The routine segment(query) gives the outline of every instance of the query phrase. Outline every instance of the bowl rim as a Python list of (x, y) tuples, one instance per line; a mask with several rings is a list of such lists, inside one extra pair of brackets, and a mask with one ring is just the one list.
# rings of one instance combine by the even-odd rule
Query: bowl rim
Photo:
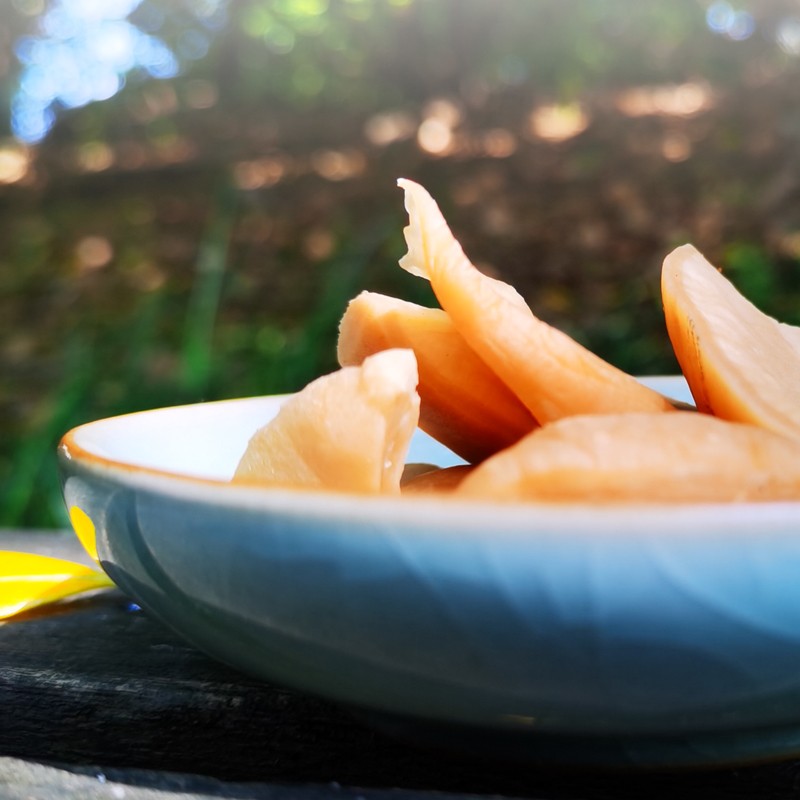
[(100, 455), (77, 442), (78, 437), (88, 429), (112, 421), (192, 408), (285, 399), (289, 393), (218, 400), (149, 409), (98, 419), (78, 425), (66, 432), (58, 443), (57, 454), (63, 477), (79, 472), (136, 489), (188, 502), (266, 514), (276, 513), (385, 526), (388, 514), (394, 522), (410, 527), (424, 523), (423, 527), (466, 532), (504, 531), (530, 534), (532, 530), (563, 531), (585, 530), (591, 536), (614, 533), (623, 536), (648, 530), (669, 530), (671, 536), (697, 536), (699, 531), (753, 534), (754, 529), (771, 528), (800, 532), (800, 501), (702, 502), (684, 503), (648, 502), (568, 503), (552, 501), (514, 502), (420, 494), (412, 496), (372, 495), (333, 490), (283, 486), (272, 487), (232, 483), (226, 480), (161, 469)]

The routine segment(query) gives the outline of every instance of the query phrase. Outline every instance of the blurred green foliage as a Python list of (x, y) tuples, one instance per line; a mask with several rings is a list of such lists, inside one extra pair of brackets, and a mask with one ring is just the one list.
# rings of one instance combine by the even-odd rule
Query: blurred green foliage
[[(336, 326), (348, 299), (365, 287), (433, 304), (428, 286), (398, 270), (404, 215), (395, 179), (404, 174), (429, 186), (472, 260), (516, 285), (537, 312), (621, 367), (638, 374), (676, 371), (660, 308), (658, 273), (662, 257), (675, 245), (691, 239), (757, 304), (785, 321), (800, 323), (800, 119), (794, 99), (800, 68), (800, 22), (793, 4), (777, 0), (753, 4), (552, 0), (246, 0), (226, 3), (144, 0), (130, 14), (130, 23), (167, 44), (179, 59), (178, 75), (158, 81), (137, 67), (112, 98), (69, 110), (56, 104), (56, 124), (40, 144), (24, 146), (12, 139), (10, 110), (25, 66), (10, 56), (0, 63), (0, 207), (0, 525), (50, 526), (65, 524), (55, 467), (54, 446), (65, 429), (92, 418), (174, 403), (294, 390), (335, 366)], [(14, 0), (1, 11), (0, 39), (11, 54), (14, 43), (41, 36), (40, 21), (57, 0)]]

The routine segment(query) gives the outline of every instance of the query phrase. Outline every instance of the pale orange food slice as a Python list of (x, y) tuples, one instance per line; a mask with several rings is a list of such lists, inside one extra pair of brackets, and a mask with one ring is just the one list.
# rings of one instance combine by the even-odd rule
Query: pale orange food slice
[(446, 312), (375, 293), (363, 292), (350, 302), (340, 324), (338, 347), (339, 362), (344, 366), (360, 364), (368, 356), (389, 348), (411, 348), (416, 355), (419, 372), (418, 390), (421, 400), (419, 427), (469, 462), (477, 462), (514, 443), (537, 425), (532, 415), (500, 379), (465, 342)]
[(725, 419), (750, 423), (790, 436), (800, 437), (800, 330), (778, 322), (755, 307), (691, 245), (683, 245), (665, 257), (662, 272), (662, 293), (668, 332), (676, 355), (699, 409)]
[(671, 404), (659, 394), (645, 387), (634, 378), (609, 364), (560, 331), (537, 318), (520, 295), (508, 284), (483, 274), (470, 262), (448, 227), (436, 203), (422, 187), (408, 180), (401, 180), (410, 222), (404, 231), (409, 252), (400, 260), (401, 268), (428, 279), (438, 300), (468, 344), (507, 385), (541, 424), (566, 416), (587, 413), (655, 412), (672, 410)]
[(393, 349), (368, 357), (360, 367), (347, 367), (315, 380), (285, 402), (274, 419), (252, 437), (235, 473), (234, 481), (240, 482), (369, 493), (398, 494), (407, 451), (418, 422), (419, 404), (416, 361), (412, 350)]
[(513, 501), (580, 502), (703, 502), (800, 500), (800, 456), (796, 441), (755, 426), (726, 421), (706, 414), (677, 411), (671, 414), (636, 413), (616, 415), (589, 415), (566, 418), (538, 429), (510, 448), (478, 465), (456, 489), (456, 496)]
[(779, 327), (783, 335), (800, 358), (800, 327), (795, 326), (784, 323), (779, 323)]
[(423, 471), (403, 481), (401, 488), (403, 494), (447, 493), (454, 491), (474, 468), (474, 465), (463, 464), (440, 468), (435, 468)]

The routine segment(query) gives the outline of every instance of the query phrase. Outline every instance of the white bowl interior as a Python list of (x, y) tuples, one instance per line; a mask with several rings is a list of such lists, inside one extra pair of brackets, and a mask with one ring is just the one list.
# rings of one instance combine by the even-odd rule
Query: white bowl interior
[[(92, 455), (113, 461), (187, 476), (218, 480), (230, 479), (252, 435), (275, 416), (286, 395), (214, 402), (160, 409), (105, 419), (82, 426), (74, 432), (74, 443)], [(464, 462), (457, 456), (421, 431), (417, 431), (412, 442), (408, 460), (447, 466)]]
[[(229, 481), (252, 435), (275, 415), (287, 395), (205, 403), (167, 408), (105, 419), (82, 426), (74, 432), (74, 443), (94, 456), (137, 466), (195, 477)], [(407, 461), (433, 463), (443, 467), (464, 462), (456, 455), (419, 430), (413, 440)], [(642, 380), (672, 398), (690, 402), (691, 396), (683, 379), (678, 377), (655, 377)], [(236, 413), (231, 413), (231, 404), (235, 404)]]

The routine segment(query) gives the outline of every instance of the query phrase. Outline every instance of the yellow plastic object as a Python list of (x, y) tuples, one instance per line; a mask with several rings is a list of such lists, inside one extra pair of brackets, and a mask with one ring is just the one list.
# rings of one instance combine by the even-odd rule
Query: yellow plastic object
[(94, 524), (88, 515), (81, 509), (77, 506), (71, 506), (69, 510), (69, 516), (74, 530), (79, 540), (88, 554), (95, 562), (99, 564), (96, 542), (96, 532)]
[(0, 619), (6, 619), (20, 613), (85, 592), (114, 586), (112, 582), (104, 573), (79, 563), (41, 555), (0, 550)]

